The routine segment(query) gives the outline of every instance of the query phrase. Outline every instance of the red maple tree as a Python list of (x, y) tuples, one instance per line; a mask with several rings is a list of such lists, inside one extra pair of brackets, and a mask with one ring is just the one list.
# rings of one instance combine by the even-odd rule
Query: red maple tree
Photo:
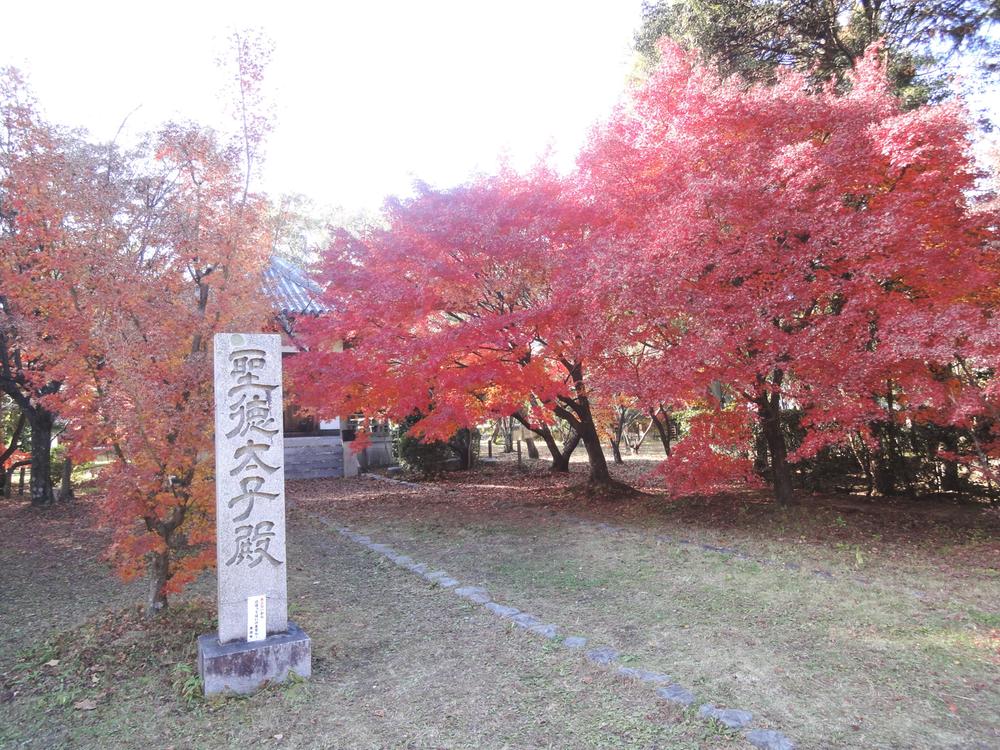
[[(547, 442), (558, 468), (565, 470), (568, 454), (557, 445), (547, 426), (556, 415), (569, 423), (588, 452), (591, 482), (607, 484), (611, 479), (595, 425), (592, 404), (594, 387), (586, 369), (601, 339), (592, 335), (587, 287), (590, 248), (586, 214), (559, 176), (542, 167), (525, 176), (508, 171), (445, 191), (421, 186), (415, 198), (388, 203), (386, 227), (371, 228), (357, 237), (342, 231), (323, 259), (324, 302), (333, 312), (302, 323), (298, 331), (308, 350), (291, 358), (288, 368), (302, 403), (326, 415), (360, 412), (401, 421), (416, 412), (424, 416), (411, 430), (430, 438), (446, 439), (458, 428), (476, 425), (488, 418), (513, 415)], [(343, 352), (334, 344), (342, 340), (348, 344)]]
[[(673, 45), (663, 45), (660, 65), (596, 134), (580, 161), (584, 188), (603, 211), (608, 262), (628, 280), (605, 277), (606, 309), (616, 311), (618, 348), (644, 354), (640, 389), (645, 400), (681, 401), (717, 415), (716, 429), (694, 429), (665, 471), (678, 489), (696, 490), (704, 477), (717, 487), (723, 466), (747, 477), (749, 426), (753, 420), (766, 441), (776, 498), (783, 503), (791, 498), (791, 478), (782, 418), (783, 405), (797, 405), (809, 435), (794, 457), (798, 459), (860, 430), (871, 438), (870, 423), (886, 414), (886, 390), (905, 396), (907, 411), (942, 399), (931, 392), (944, 386), (936, 373), (960, 354), (984, 364), (988, 352), (971, 345), (968, 329), (989, 329), (988, 310), (973, 301), (974, 290), (990, 287), (990, 225), (967, 204), (975, 175), (968, 153), (968, 127), (960, 106), (953, 102), (904, 112), (890, 90), (878, 49), (870, 50), (849, 77), (849, 92), (811, 91), (806, 78), (786, 71), (773, 86), (748, 86), (738, 78), (723, 80)], [(630, 369), (619, 367), (614, 379), (637, 381)], [(693, 461), (701, 471), (678, 466)]]
[[(754, 434), (763, 439), (776, 498), (787, 503), (792, 494), (791, 462), (856, 436), (891, 452), (893, 423), (921, 419), (956, 425), (982, 414), (994, 386), (989, 367), (996, 350), (990, 291), (996, 289), (995, 213), (969, 210), (975, 175), (967, 150), (968, 127), (960, 105), (948, 103), (906, 112), (892, 93), (878, 49), (871, 49), (848, 78), (849, 90), (813, 90), (806, 77), (786, 71), (772, 87), (724, 79), (667, 43), (659, 66), (597, 130), (569, 179), (541, 170), (525, 178), (508, 172), (445, 191), (422, 189), (416, 198), (389, 203), (386, 226), (355, 237), (343, 233), (323, 261), (330, 315), (304, 326), (309, 351), (291, 365), (306, 402), (330, 415), (358, 410), (400, 419), (417, 411), (425, 416), (417, 428), (434, 438), (489, 417), (513, 415), (544, 438), (551, 413), (569, 420), (587, 448), (593, 481), (609, 480), (595, 425), (594, 408), (630, 404), (655, 415), (678, 407), (699, 410), (689, 434), (666, 464), (665, 473), (679, 492), (721, 486), (735, 478), (751, 483)], [(783, 417), (790, 406), (799, 411), (806, 438), (791, 457)], [(980, 380), (977, 399), (955, 397)], [(341, 339), (349, 343), (342, 354), (331, 345)]]

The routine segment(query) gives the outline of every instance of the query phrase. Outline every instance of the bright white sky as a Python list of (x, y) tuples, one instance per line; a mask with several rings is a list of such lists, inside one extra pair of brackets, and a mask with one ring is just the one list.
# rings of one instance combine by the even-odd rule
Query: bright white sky
[(460, 182), (476, 170), (491, 170), (504, 151), (516, 165), (530, 164), (551, 143), (562, 162), (570, 162), (592, 123), (606, 114), (621, 92), (632, 63), (631, 38), (640, 21), (641, 0), (412, 0), (257, 1), (175, 0), (159, 3), (38, 0), (4, 6), (0, 65), (14, 65), (24, 71), (47, 116), (60, 124), (86, 127), (96, 140), (109, 140), (132, 109), (127, 129), (133, 136), (171, 118), (189, 118), (208, 124), (225, 124), (226, 81), (214, 61), (227, 50), (226, 37), (235, 28), (261, 27), (276, 45), (267, 79), (276, 113), (276, 128), (268, 140), (264, 188), (271, 192), (303, 192), (321, 203), (352, 211), (377, 208), (387, 194), (407, 192), (415, 177), (442, 186)]

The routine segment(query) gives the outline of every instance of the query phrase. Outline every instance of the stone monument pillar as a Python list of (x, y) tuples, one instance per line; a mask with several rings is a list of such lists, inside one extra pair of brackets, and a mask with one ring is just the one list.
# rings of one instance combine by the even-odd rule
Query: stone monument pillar
[(199, 669), (206, 695), (229, 691), (248, 694), (269, 681), (285, 681), (290, 671), (304, 678), (311, 675), (311, 643), (307, 635), (287, 619), (285, 509), (283, 457), (281, 347), (279, 334), (220, 333), (214, 336), (214, 354), (218, 619), (218, 633), (199, 637)]

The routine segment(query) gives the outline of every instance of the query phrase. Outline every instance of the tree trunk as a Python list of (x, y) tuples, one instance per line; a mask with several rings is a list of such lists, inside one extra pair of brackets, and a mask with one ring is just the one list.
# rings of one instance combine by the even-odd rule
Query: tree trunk
[(503, 420), (505, 424), (504, 439), (504, 453), (508, 454), (514, 452), (513, 429), (513, 418)]
[(19, 471), (19, 495), (23, 495), (24, 475), (24, 466), (31, 462), (21, 461), (7, 467), (3, 481), (3, 495), (6, 499), (12, 497), (13, 491), (13, 479), (15, 471)]
[(888, 496), (897, 496), (905, 493), (912, 496), (916, 493), (903, 457), (899, 449), (896, 427), (894, 423), (882, 423), (877, 430), (880, 446), (874, 457), (874, 475), (876, 488), (881, 495)]
[(615, 464), (624, 464), (620, 448), (624, 433), (627, 410), (623, 407), (618, 407), (616, 411), (616, 416), (614, 424), (612, 426), (612, 432), (609, 441), (612, 451), (613, 459)]
[[(642, 446), (652, 427), (655, 418), (651, 418), (649, 423), (643, 428), (637, 414), (633, 419), (629, 427), (624, 433), (624, 439), (629, 448), (632, 455), (639, 455)], [(634, 442), (632, 442), (632, 430), (635, 429), (634, 436)]]
[(581, 420), (580, 428), (581, 438), (587, 452), (590, 466), (589, 481), (594, 484), (603, 484), (607, 485), (613, 483), (601, 443), (587, 404), (586, 409), (588, 417), (585, 421)]
[(0, 466), (4, 465), (13, 454), (18, 450), (18, 446), (26, 421), (23, 411), (19, 414), (18, 419), (7, 447), (0, 454)]
[(540, 458), (538, 449), (533, 439), (527, 438), (525, 441), (528, 457), (532, 459), (538, 459)]
[(25, 413), (21, 411), (7, 447), (0, 454), (0, 472), (2, 472), (0, 479), (2, 495), (5, 499), (11, 497), (13, 473), (16, 465), (7, 466), (8, 461), (18, 449), (18, 445), (26, 422)]
[(52, 429), (54, 420), (52, 415), (43, 409), (39, 408), (28, 416), (31, 427), (31, 469), (30, 490), (31, 504), (37, 506), (51, 505), (55, 500), (50, 476), (51, 466), (51, 445)]
[(645, 439), (645, 433), (641, 431), (637, 431), (636, 436), (636, 441), (633, 443), (626, 440), (631, 455), (638, 456), (641, 451), (641, 447)]
[(447, 444), (449, 448), (459, 461), (459, 468), (462, 470), (470, 470), (474, 464), (474, 442), (478, 437), (479, 433), (475, 430), (467, 428), (462, 428), (456, 432), (452, 438)]
[(169, 577), (169, 549), (158, 552), (150, 553), (149, 560), (149, 596), (147, 604), (147, 616), (154, 617), (167, 608), (167, 599), (165, 587)]
[(588, 455), (588, 460), (590, 469), (589, 482), (593, 484), (613, 485), (615, 483), (611, 476), (596, 427), (589, 407), (589, 403), (585, 397), (578, 397), (574, 399), (560, 397), (563, 405), (556, 408), (557, 415), (569, 422), (583, 443)]
[(612, 439), (609, 441), (611, 446), (613, 456), (613, 460), (615, 464), (624, 464), (623, 458), (620, 449), (620, 442)]
[(866, 484), (866, 496), (871, 498), (874, 490), (874, 477), (872, 469), (872, 460), (871, 453), (868, 449), (862, 436), (859, 434), (857, 438), (859, 448), (855, 448), (855, 436), (850, 437), (849, 443), (856, 460), (864, 475)]
[(568, 421), (579, 435), (587, 451), (590, 468), (589, 483), (610, 486), (615, 484), (610, 473), (589, 403), (586, 386), (583, 377), (583, 369), (581, 364), (563, 360), (563, 363), (572, 379), (576, 398), (559, 397), (563, 405), (556, 409), (557, 414)]
[[(943, 467), (943, 471), (941, 481), (941, 491), (952, 492), (960, 491), (959, 469), (959, 465), (957, 461), (949, 459), (942, 459)], [(954, 428), (946, 428), (944, 437), (942, 442), (947, 450), (952, 453), (957, 453), (958, 449), (958, 436)]]
[(74, 501), (74, 492), (72, 484), (72, 461), (67, 455), (63, 461), (60, 490), (58, 494), (58, 501), (62, 503)]
[(560, 450), (553, 439), (553, 445), (549, 448), (552, 452), (552, 462), (551, 471), (556, 472), (565, 473), (569, 473), (569, 463), (572, 454), (580, 442), (580, 436), (578, 432), (573, 430), (569, 438)]
[(873, 458), (873, 474), (875, 487), (879, 494), (885, 496), (894, 496), (898, 494), (894, 464), (891, 452), (886, 447), (885, 438), (880, 436), (880, 446)]
[(590, 483), (609, 485), (613, 482), (589, 404), (589, 400), (584, 396), (578, 396), (574, 401), (574, 411), (579, 423), (577, 431), (587, 451), (590, 470), (589, 479)]
[(661, 407), (659, 412), (663, 414), (665, 419), (665, 423), (660, 421), (657, 411), (653, 409), (649, 409), (649, 414), (656, 428), (667, 458), (671, 456), (671, 436), (670, 417)]
[(550, 453), (552, 460), (551, 471), (568, 471), (568, 455), (565, 464), (565, 469), (559, 468), (562, 464), (562, 452), (560, 449), (547, 425), (543, 424), (538, 430), (534, 430), (542, 439)]
[(769, 469), (769, 451), (767, 438), (762, 429), (754, 435), (753, 456), (754, 457), (753, 466), (754, 472), (758, 475), (765, 476)]
[(756, 402), (763, 435), (766, 441), (769, 455), (774, 497), (778, 504), (784, 506), (789, 505), (793, 500), (791, 477), (787, 459), (787, 448), (781, 426), (780, 395), (777, 389), (781, 384), (783, 373), (778, 369), (773, 376), (774, 391), (762, 394)]
[(887, 420), (879, 424), (876, 433), (879, 438), (880, 448), (875, 457), (875, 483), (880, 494), (889, 496), (900, 494), (900, 482), (904, 486), (907, 494), (914, 497), (915, 491), (899, 446), (898, 429), (895, 418), (894, 396), (891, 382), (887, 384), (886, 401)]
[[(548, 425), (544, 423), (537, 425), (532, 425), (524, 415), (518, 412), (511, 417), (512, 421), (516, 421), (543, 440), (551, 456), (552, 463), (549, 469), (554, 472), (569, 472), (569, 459), (579, 442), (579, 435), (574, 431), (570, 438), (561, 449)], [(536, 458), (540, 457), (533, 440), (528, 442), (529, 457)]]
[(941, 490), (947, 492), (959, 492), (961, 488), (959, 476), (959, 465), (957, 461), (951, 460), (947, 460), (943, 462), (943, 473), (941, 481)]

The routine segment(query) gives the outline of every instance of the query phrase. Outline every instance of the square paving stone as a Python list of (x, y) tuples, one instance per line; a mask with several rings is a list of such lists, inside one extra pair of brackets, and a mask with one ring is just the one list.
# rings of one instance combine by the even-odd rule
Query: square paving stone
[(487, 591), (483, 587), (470, 586), (467, 586), (454, 589), (454, 593), (458, 596), (479, 604), (484, 604), (490, 601), (490, 597)]
[(656, 691), (657, 695), (665, 700), (687, 706), (691, 705), (695, 699), (693, 694), (689, 691), (678, 684), (673, 684), (660, 688)]
[(752, 745), (760, 750), (795, 750), (795, 745), (789, 739), (779, 732), (773, 730), (759, 729), (755, 729), (748, 732), (746, 736), (748, 740)]
[(552, 640), (556, 638), (558, 633), (557, 627), (553, 624), (539, 624), (529, 628), (529, 631), (548, 639)]
[(586, 652), (586, 658), (593, 663), (602, 666), (606, 666), (617, 660), (619, 655), (618, 651), (610, 647), (599, 647)]
[(727, 727), (731, 729), (739, 729), (749, 724), (752, 719), (752, 713), (737, 709), (720, 709), (711, 704), (703, 704), (699, 709), (699, 716), (706, 718), (713, 718)]
[(625, 677), (655, 684), (663, 684), (671, 682), (670, 677), (664, 674), (643, 669), (624, 666), (622, 666), (617, 669), (618, 674)]
[(523, 612), (516, 615), (511, 618), (517, 625), (523, 628), (529, 629), (543, 624), (542, 621), (530, 613)]
[(494, 601), (491, 601), (484, 604), (487, 609), (496, 615), (510, 619), (521, 612), (517, 608), (504, 605)]

